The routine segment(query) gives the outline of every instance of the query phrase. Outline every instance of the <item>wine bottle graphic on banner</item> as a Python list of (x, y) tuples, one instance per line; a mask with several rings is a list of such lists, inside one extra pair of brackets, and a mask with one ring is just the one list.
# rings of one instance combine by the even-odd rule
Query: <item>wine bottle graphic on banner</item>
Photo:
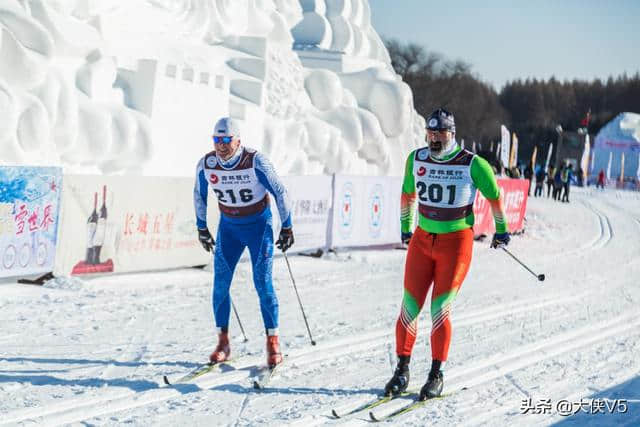
[(87, 222), (87, 230), (86, 253), (84, 260), (77, 262), (71, 271), (71, 275), (102, 273), (114, 272), (114, 264), (112, 259), (101, 262), (100, 257), (108, 255), (108, 251), (102, 252), (104, 246), (107, 239), (107, 212), (106, 199), (107, 185), (102, 185), (102, 204), (99, 212), (97, 207), (98, 199), (98, 192), (94, 192), (93, 210), (89, 216)]
[(94, 239), (97, 227), (98, 220), (97, 207), (97, 193), (94, 193), (94, 206), (93, 211), (89, 217), (87, 223), (87, 242), (86, 263), (93, 264), (94, 254)]
[(106, 184), (103, 187), (103, 202), (100, 210), (100, 214), (97, 220), (96, 230), (93, 245), (94, 243), (94, 260), (93, 264), (100, 264), (100, 253), (105, 241), (106, 227), (107, 214), (106, 201)]

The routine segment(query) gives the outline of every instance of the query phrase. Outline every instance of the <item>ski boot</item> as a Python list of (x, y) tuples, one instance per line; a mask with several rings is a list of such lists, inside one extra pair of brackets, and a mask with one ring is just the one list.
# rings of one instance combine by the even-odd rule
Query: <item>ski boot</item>
[(440, 369), (441, 365), (441, 361), (434, 359), (432, 362), (432, 366), (430, 371), (428, 377), (427, 381), (421, 389), (419, 396), (419, 400), (422, 401), (440, 396), (442, 392), (443, 386), (443, 373)]
[(405, 392), (408, 386), (410, 378), (409, 369), (410, 356), (398, 356), (398, 362), (393, 376), (385, 386), (384, 391), (384, 395), (387, 396), (397, 395)]
[(226, 361), (230, 358), (230, 349), (228, 332), (223, 331), (218, 334), (218, 343), (216, 348), (211, 354), (209, 358), (211, 363), (220, 363)]
[(276, 334), (271, 336), (267, 336), (266, 346), (267, 356), (267, 366), (272, 367), (272, 368), (281, 363), (283, 359), (279, 344), (278, 337)]

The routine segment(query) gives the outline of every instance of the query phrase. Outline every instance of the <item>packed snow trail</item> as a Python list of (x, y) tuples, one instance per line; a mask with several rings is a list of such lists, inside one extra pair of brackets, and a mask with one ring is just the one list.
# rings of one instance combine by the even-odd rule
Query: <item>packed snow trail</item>
[[(88, 423), (94, 425), (281, 425), (368, 424), (368, 413), (333, 420), (330, 409), (365, 403), (380, 393), (395, 364), (394, 328), (401, 298), (405, 251), (342, 251), (317, 259), (292, 255), (290, 262), (317, 346), (311, 346), (283, 258), (274, 261), (274, 282), (280, 299), (281, 337), (288, 362), (263, 391), (252, 390), (252, 369), (264, 363), (264, 333), (248, 262), (240, 263), (231, 291), (249, 339), (245, 344), (234, 318), (231, 324), (233, 365), (175, 387), (165, 387), (161, 376), (179, 377), (204, 361), (216, 343), (210, 304), (211, 272), (186, 270), (82, 279), (57, 279), (42, 287), (0, 284), (0, 320), (4, 328), (0, 341), (0, 425)], [(452, 310), (454, 332), (449, 361), (445, 371), (445, 393), (453, 393), (393, 420), (402, 425), (483, 425), (544, 425), (569, 422), (590, 425), (639, 424), (640, 412), (640, 193), (572, 189), (570, 205), (547, 199), (530, 198), (525, 233), (512, 239), (508, 249), (535, 271), (546, 274), (546, 282), (539, 282), (504, 252), (488, 249), (488, 242), (475, 242), (473, 264)], [(554, 408), (547, 414), (521, 414), (522, 401), (588, 399), (630, 399), (626, 413), (562, 416)], [(423, 309), (411, 369), (411, 389), (420, 389), (430, 364), (428, 313)], [(375, 416), (382, 416), (407, 403), (401, 399), (375, 407)]]

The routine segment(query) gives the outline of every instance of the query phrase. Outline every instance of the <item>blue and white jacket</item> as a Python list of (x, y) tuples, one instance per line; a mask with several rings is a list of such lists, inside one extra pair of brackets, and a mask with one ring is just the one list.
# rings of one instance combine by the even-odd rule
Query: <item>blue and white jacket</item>
[(275, 171), (274, 167), (265, 156), (255, 150), (240, 146), (236, 152), (228, 161), (224, 161), (216, 156), (215, 151), (210, 152), (200, 159), (197, 165), (194, 192), (194, 203), (198, 228), (206, 228), (208, 187), (211, 187), (217, 198), (221, 215), (225, 217), (250, 220), (264, 212), (270, 206), (268, 192), (274, 196), (283, 227), (291, 227), (291, 203), (285, 188)]

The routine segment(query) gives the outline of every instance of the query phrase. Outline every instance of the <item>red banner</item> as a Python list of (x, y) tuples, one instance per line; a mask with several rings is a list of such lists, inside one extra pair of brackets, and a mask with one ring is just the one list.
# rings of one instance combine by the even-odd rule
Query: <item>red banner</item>
[[(503, 198), (503, 202), (508, 224), (508, 228), (511, 233), (522, 231), (528, 196), (529, 180), (519, 179), (507, 179), (497, 179)], [(493, 233), (495, 229), (493, 218), (489, 204), (482, 194), (478, 190), (474, 206), (475, 223), (473, 228), (475, 236), (483, 234), (489, 235)]]

